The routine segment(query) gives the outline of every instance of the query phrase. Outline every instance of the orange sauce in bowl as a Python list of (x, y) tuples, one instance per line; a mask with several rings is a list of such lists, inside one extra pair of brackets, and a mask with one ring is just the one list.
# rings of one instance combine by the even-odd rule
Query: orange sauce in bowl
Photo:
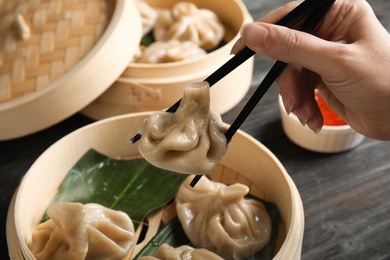
[(315, 98), (322, 114), (324, 121), (324, 125), (332, 126), (336, 126), (347, 125), (347, 123), (339, 116), (332, 110), (330, 109), (322, 98), (318, 93), (315, 93)]

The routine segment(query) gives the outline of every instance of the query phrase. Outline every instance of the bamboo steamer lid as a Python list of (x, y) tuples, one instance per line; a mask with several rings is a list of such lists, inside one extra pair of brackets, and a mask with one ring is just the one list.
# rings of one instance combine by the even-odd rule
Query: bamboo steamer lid
[(141, 18), (133, 1), (117, 0), (0, 0), (0, 141), (21, 137), (39, 131), (57, 123), (77, 112), (87, 105), (99, 96), (118, 78), (132, 58), (141, 37)]

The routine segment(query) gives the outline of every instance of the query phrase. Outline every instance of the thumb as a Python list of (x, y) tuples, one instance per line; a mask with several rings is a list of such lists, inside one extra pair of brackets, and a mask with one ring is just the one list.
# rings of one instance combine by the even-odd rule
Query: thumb
[(320, 74), (326, 67), (330, 65), (332, 53), (334, 55), (332, 48), (332, 42), (328, 42), (312, 35), (302, 32), (284, 27), (266, 23), (256, 22), (244, 25), (241, 31), (241, 40), (247, 47), (260, 54), (276, 60), (282, 61), (289, 64), (293, 64), (301, 66)]

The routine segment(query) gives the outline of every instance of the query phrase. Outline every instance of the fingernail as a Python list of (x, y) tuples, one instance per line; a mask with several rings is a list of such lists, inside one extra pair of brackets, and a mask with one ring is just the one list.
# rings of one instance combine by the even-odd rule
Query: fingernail
[(294, 109), (292, 100), (290, 96), (286, 94), (285, 93), (282, 97), (284, 106), (287, 114), (290, 114), (293, 110)]
[(246, 26), (241, 29), (241, 35), (247, 45), (255, 46), (260, 48), (264, 48), (268, 46), (269, 30), (260, 23), (252, 23), (245, 25)]
[[(230, 54), (234, 54), (234, 55), (236, 54), (240, 51), (242, 43), (242, 38), (240, 37), (235, 43), (232, 48)], [(243, 32), (245, 28), (249, 23), (244, 23), (246, 24), (243, 24), (240, 30), (239, 34), (242, 35)]]
[(307, 112), (303, 109), (298, 110), (300, 111), (294, 111), (294, 112), (298, 118), (300, 122), (303, 125), (301, 126), (305, 126), (308, 122), (308, 116)]
[(299, 118), (300, 122), (302, 125), (302, 126), (306, 126), (307, 124), (307, 120), (303, 118)]
[(248, 25), (252, 23), (244, 23), (241, 28), (239, 33), (241, 37), (243, 34), (243, 32)]
[(241, 41), (241, 38), (237, 40), (233, 46), (230, 53), (231, 55), (234, 54), (234, 55), (238, 53), (239, 51), (239, 47), (241, 43), (242, 39)]
[(322, 117), (314, 117), (308, 121), (307, 124), (310, 129), (316, 134), (318, 134), (321, 130), (323, 125), (323, 121)]

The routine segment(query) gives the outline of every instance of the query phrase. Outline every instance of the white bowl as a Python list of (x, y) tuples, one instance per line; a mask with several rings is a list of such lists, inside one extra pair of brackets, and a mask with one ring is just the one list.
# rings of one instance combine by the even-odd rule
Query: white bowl
[(290, 140), (299, 146), (308, 150), (325, 153), (333, 153), (346, 151), (354, 148), (360, 144), (365, 137), (353, 130), (349, 125), (333, 126), (324, 125), (318, 134), (314, 133), (307, 125), (303, 126), (297, 117), (294, 113), (287, 114), (283, 104), (281, 96), (279, 96), (279, 104), (281, 116), (282, 126), (285, 133)]

